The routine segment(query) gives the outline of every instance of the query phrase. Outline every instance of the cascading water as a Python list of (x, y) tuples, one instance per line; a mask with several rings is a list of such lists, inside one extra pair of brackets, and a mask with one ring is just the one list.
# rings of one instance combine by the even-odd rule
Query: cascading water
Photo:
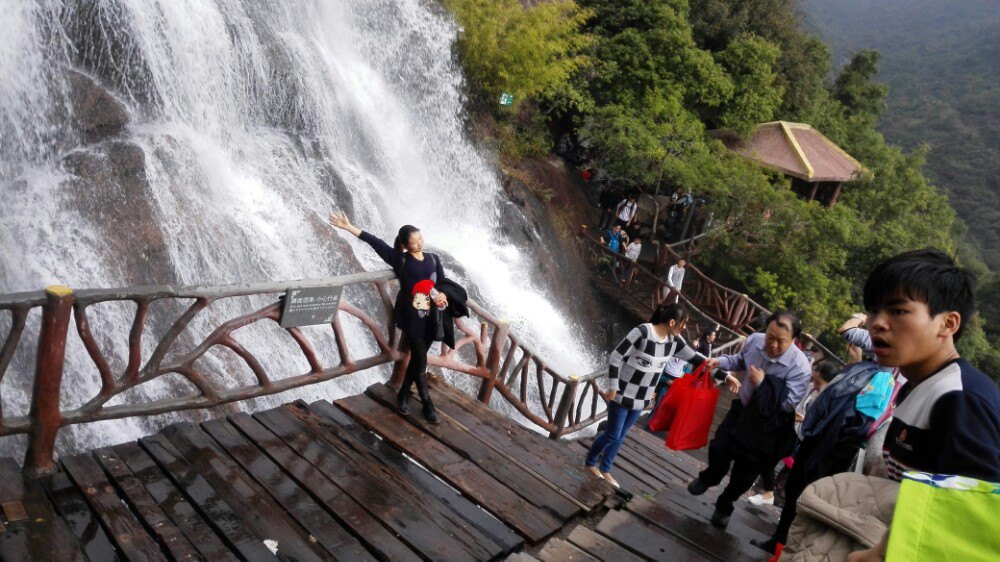
[[(468, 140), (463, 128), (461, 74), (451, 52), (458, 28), (434, 0), (306, 0), (274, 2), (243, 0), (18, 0), (6, 3), (0, 50), (0, 293), (35, 290), (55, 282), (81, 288), (163, 283), (197, 285), (323, 277), (352, 272), (324, 218), (333, 209), (347, 210), (357, 225), (389, 238), (403, 222), (420, 225), (429, 243), (461, 267), (462, 281), (476, 287), (488, 309), (513, 321), (515, 330), (559, 371), (585, 373), (597, 363), (582, 330), (551, 304), (550, 289), (533, 280), (533, 255), (510, 241), (499, 223), (500, 187), (494, 168)], [(123, 101), (131, 120), (122, 132), (94, 141), (92, 129), (71, 126), (79, 111), (71, 102), (74, 70), (95, 81)], [(59, 447), (64, 452), (133, 439), (174, 418), (132, 419), (77, 426), (63, 432)], [(64, 386), (65, 406), (95, 394), (99, 377), (78, 341), (69, 346)], [(120, 373), (133, 307), (106, 305), (97, 329), (99, 341)], [(29, 351), (20, 351), (4, 382), (5, 415), (26, 413), (33, 369)], [(385, 370), (352, 376), (250, 404), (251, 409), (296, 397), (313, 398), (350, 394), (385, 376)], [(285, 348), (252, 331), (240, 337), (261, 339), (247, 343), (275, 373), (296, 374), (305, 371), (303, 359), (286, 357)], [(353, 239), (347, 241), (367, 269), (385, 267), (367, 247)], [(142, 386), (131, 399), (158, 397), (176, 390), (164, 384)], [(0, 455), (18, 454), (23, 444), (5, 438)], [(353, 325), (352, 344), (364, 350), (369, 338)], [(222, 304), (216, 318), (232, 318), (241, 311)], [(214, 357), (216, 371), (226, 372), (226, 358)], [(0, 316), (0, 335), (10, 327), (10, 318)]]

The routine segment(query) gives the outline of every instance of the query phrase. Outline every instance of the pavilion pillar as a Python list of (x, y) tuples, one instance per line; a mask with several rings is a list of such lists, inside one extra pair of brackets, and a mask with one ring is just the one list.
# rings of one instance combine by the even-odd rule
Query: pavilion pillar
[(843, 184), (843, 182), (838, 182), (835, 186), (832, 194), (827, 205), (829, 207), (833, 207), (836, 203), (840, 195)]

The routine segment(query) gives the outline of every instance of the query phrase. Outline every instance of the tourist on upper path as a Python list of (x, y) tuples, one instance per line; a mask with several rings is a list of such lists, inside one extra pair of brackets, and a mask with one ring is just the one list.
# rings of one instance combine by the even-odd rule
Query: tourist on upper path
[(716, 340), (720, 326), (716, 325), (714, 328), (710, 328), (706, 330), (700, 340), (695, 346), (696, 350), (707, 357), (712, 357), (713, 354), (714, 344)]
[[(1000, 392), (996, 383), (960, 357), (955, 345), (974, 313), (974, 279), (968, 271), (960, 268), (944, 252), (928, 249), (905, 253), (886, 260), (872, 271), (864, 285), (864, 303), (868, 314), (865, 322), (871, 339), (871, 348), (879, 365), (898, 368), (907, 381), (900, 391), (896, 401), (897, 406), (886, 437), (883, 452), (888, 478), (899, 481), (905, 471), (962, 476), (1000, 483)], [(854, 553), (851, 560), (881, 560), (885, 555), (888, 538), (887, 532), (882, 541), (871, 549)]]
[(616, 207), (616, 215), (618, 223), (624, 228), (628, 228), (634, 223), (636, 216), (638, 204), (636, 195), (631, 195), (627, 198), (622, 200)]
[(603, 478), (616, 487), (617, 483), (610, 473), (616, 455), (629, 430), (653, 399), (657, 382), (669, 359), (673, 356), (697, 366), (707, 359), (690, 348), (680, 336), (688, 319), (688, 312), (681, 304), (659, 305), (654, 311), (649, 322), (633, 328), (611, 353), (608, 370), (608, 390), (601, 394), (608, 402), (608, 418), (606, 428), (594, 441), (583, 463), (597, 476)]
[(606, 244), (609, 250), (617, 254), (623, 246), (622, 242), (624, 237), (624, 233), (620, 225), (615, 225), (603, 234), (600, 239), (601, 244)]
[(623, 270), (621, 281), (622, 285), (629, 283), (637, 267), (637, 262), (642, 249), (641, 238), (638, 233), (626, 247), (624, 252), (626, 260), (625, 266)]
[(678, 302), (684, 278), (686, 265), (686, 260), (680, 259), (677, 263), (670, 267), (665, 279), (667, 294), (664, 298), (664, 302)]
[(371, 246), (386, 263), (391, 266), (399, 279), (400, 285), (394, 308), (395, 325), (402, 331), (404, 343), (409, 347), (410, 358), (402, 384), (397, 395), (397, 411), (404, 416), (410, 413), (411, 388), (415, 383), (422, 403), (424, 416), (431, 424), (439, 422), (430, 394), (426, 378), (427, 351), (435, 339), (435, 327), (432, 320), (431, 305), (443, 309), (449, 305), (447, 296), (433, 287), (445, 281), (445, 274), (438, 255), (424, 252), (424, 239), (419, 229), (408, 224), (401, 227), (392, 246), (375, 236), (352, 225), (345, 213), (331, 213), (329, 219), (331, 224), (356, 236)]
[(801, 333), (801, 322), (791, 313), (780, 310), (766, 319), (766, 333), (755, 333), (748, 337), (740, 353), (707, 359), (711, 368), (747, 372), (738, 389), (738, 395), (709, 445), (709, 464), (688, 486), (688, 491), (694, 495), (700, 495), (719, 483), (732, 468), (729, 483), (717, 500), (711, 523), (720, 527), (728, 525), (735, 501), (752, 486), (758, 475), (791, 453), (794, 446), (794, 409), (806, 394), (811, 377), (811, 366), (803, 353), (792, 343)]
[(616, 187), (610, 186), (604, 188), (599, 197), (599, 204), (602, 213), (598, 227), (600, 231), (610, 228), (614, 221), (617, 203), (622, 200), (621, 192)]

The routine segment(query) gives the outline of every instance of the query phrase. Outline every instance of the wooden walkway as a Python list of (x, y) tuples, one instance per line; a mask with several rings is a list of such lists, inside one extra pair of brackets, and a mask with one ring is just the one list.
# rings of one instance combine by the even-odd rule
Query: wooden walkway
[(378, 383), (363, 394), (336, 401), (296, 402), (255, 414), (239, 413), (198, 424), (180, 422), (144, 439), (60, 459), (61, 471), (50, 479), (26, 480), (14, 460), (0, 459), (0, 502), (3, 508), (0, 559), (9, 560), (437, 560), (693, 560), (749, 559), (754, 553), (747, 539), (765, 537), (776, 522), (776, 511), (740, 506), (727, 533), (709, 526), (713, 493), (694, 499), (682, 488), (701, 467), (693, 457), (664, 449), (662, 440), (636, 428), (623, 446), (614, 469), (623, 489), (620, 494), (581, 467), (587, 441), (559, 442), (530, 431), (446, 384), (434, 383), (435, 402), (443, 420), (437, 427), (423, 422), (418, 401), (407, 419), (393, 412), (394, 391)]

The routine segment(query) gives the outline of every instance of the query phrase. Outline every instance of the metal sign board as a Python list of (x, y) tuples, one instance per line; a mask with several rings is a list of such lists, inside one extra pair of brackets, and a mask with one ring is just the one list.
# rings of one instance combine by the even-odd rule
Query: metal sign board
[(344, 287), (337, 286), (335, 287), (291, 288), (286, 291), (280, 321), (280, 326), (286, 328), (311, 325), (332, 323), (338, 309)]
[(502, 106), (510, 106), (513, 104), (514, 98), (513, 94), (506, 93), (502, 93), (499, 100), (499, 104)]

